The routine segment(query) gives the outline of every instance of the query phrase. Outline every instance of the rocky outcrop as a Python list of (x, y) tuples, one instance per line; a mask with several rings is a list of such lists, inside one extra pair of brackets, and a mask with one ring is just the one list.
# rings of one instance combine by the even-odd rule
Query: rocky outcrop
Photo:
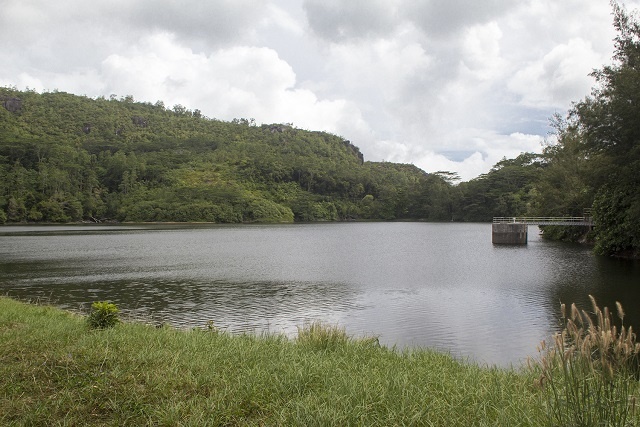
[(0, 101), (3, 107), (7, 110), (13, 113), (19, 112), (22, 107), (22, 100), (18, 98), (14, 97), (6, 96), (0, 96)]
[(132, 119), (132, 123), (137, 126), (143, 128), (149, 127), (148, 126), (148, 119), (138, 116), (133, 116)]
[(343, 144), (349, 149), (350, 149), (353, 154), (358, 158), (361, 164), (365, 163), (364, 162), (364, 157), (359, 148), (351, 143), (351, 141), (347, 140), (343, 140)]

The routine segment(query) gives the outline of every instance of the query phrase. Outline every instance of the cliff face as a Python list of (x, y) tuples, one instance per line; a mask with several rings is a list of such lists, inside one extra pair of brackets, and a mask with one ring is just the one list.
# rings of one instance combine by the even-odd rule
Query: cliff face
[(15, 113), (21, 110), (22, 106), (22, 100), (19, 98), (3, 95), (5, 96), (0, 96), (0, 102), (4, 108), (10, 112)]

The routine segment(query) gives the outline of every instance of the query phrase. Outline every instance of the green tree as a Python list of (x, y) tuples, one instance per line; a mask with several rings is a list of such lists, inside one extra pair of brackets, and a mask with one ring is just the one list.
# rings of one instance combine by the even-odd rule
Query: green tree
[(584, 149), (580, 135), (574, 127), (569, 127), (566, 121), (556, 117), (554, 123), (559, 141), (555, 144), (546, 146), (543, 152), (544, 169), (541, 178), (535, 186), (535, 191), (530, 213), (539, 216), (581, 216), (585, 208), (589, 208), (593, 205), (594, 192), (590, 181), (593, 170), (593, 166)]
[(470, 221), (491, 221), (492, 217), (501, 216), (520, 216), (530, 213), (536, 186), (542, 174), (543, 166), (538, 155), (534, 153), (523, 153), (514, 159), (504, 159), (494, 165), (490, 171), (468, 182), (459, 184), (460, 198), (453, 217), (457, 220)]
[(8, 202), (7, 211), (7, 219), (11, 222), (21, 222), (26, 220), (27, 212), (26, 208), (22, 199), (18, 199), (11, 197)]
[[(640, 49), (640, 24), (617, 3), (612, 1), (614, 26), (617, 31), (613, 63), (593, 73), (596, 83), (590, 96), (575, 104), (568, 117), (568, 123), (559, 136), (561, 145), (557, 152), (572, 152), (588, 172), (574, 171), (572, 175), (580, 183), (576, 187), (585, 191), (584, 197), (572, 197), (584, 203), (589, 200), (594, 201), (593, 215), (597, 225), (595, 235), (597, 252), (609, 255), (640, 255), (640, 161)], [(549, 174), (547, 181), (552, 185), (553, 177)], [(552, 165), (560, 162), (558, 157)]]

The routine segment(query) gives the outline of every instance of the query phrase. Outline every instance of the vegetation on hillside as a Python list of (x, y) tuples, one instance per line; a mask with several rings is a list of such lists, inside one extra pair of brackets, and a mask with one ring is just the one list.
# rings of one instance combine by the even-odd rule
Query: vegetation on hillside
[(199, 111), (190, 111), (178, 105), (168, 110), (164, 105), (135, 102), (131, 97), (92, 99), (60, 92), (42, 93), (3, 88), (0, 94), (0, 222), (36, 221), (61, 222), (86, 220), (149, 221), (271, 222), (367, 219), (401, 219), (450, 220), (453, 187), (439, 175), (429, 174), (411, 165), (365, 162), (358, 148), (345, 139), (326, 133), (301, 130), (287, 124), (255, 125), (254, 121), (243, 119), (226, 122), (203, 117)]
[(0, 159), (0, 222), (149, 221), (267, 222), (413, 219), (435, 221), (488, 221), (494, 216), (520, 215), (528, 211), (535, 193), (534, 186), (543, 171), (538, 154), (524, 153), (513, 160), (503, 159), (487, 173), (471, 181), (459, 184), (456, 174), (444, 171), (429, 174), (412, 165), (386, 162), (365, 162), (362, 153), (351, 142), (329, 133), (300, 130), (288, 124), (257, 125), (251, 120), (241, 119), (225, 122), (207, 118), (178, 106), (168, 110), (164, 105), (134, 102), (131, 97), (92, 99), (60, 92), (42, 93), (5, 88), (0, 92)]
[(475, 179), (460, 184), (458, 189), (460, 197), (458, 199), (455, 214), (456, 220), (469, 221), (491, 221), (494, 216), (524, 216), (531, 212), (537, 193), (536, 187), (543, 173), (543, 164), (540, 156), (533, 153), (523, 153), (514, 159), (504, 159), (496, 164), (488, 173), (482, 175)]

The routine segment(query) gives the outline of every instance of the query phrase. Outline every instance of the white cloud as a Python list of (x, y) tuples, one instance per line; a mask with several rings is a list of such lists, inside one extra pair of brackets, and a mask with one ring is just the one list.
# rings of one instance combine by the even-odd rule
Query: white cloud
[(485, 81), (498, 78), (504, 75), (506, 69), (508, 69), (508, 63), (506, 59), (501, 56), (501, 49), (500, 42), (503, 36), (503, 32), (495, 21), (493, 21), (487, 24), (474, 26), (467, 29), (464, 35), (462, 50), (462, 59), (461, 64), (464, 68), (464, 73), (465, 79), (477, 81)]
[(323, 129), (337, 133), (344, 125), (344, 118), (351, 117), (358, 123), (359, 112), (352, 104), (344, 100), (320, 100), (312, 91), (296, 88), (296, 75), (288, 64), (279, 58), (277, 52), (268, 48), (240, 46), (218, 50), (209, 55), (193, 52), (177, 43), (173, 36), (166, 34), (157, 34), (144, 39), (140, 46), (133, 47), (127, 53), (110, 55), (102, 64), (102, 75), (109, 92), (117, 88), (144, 100), (162, 99), (168, 105), (180, 104), (191, 109), (198, 108), (207, 116), (228, 120), (237, 117), (255, 118), (262, 122), (292, 122), (297, 126), (310, 129)]
[(488, 0), (478, 1), (456, 0), (430, 0), (419, 2), (404, 0), (402, 5), (403, 17), (413, 22), (427, 34), (431, 37), (451, 37), (468, 27), (488, 22), (506, 13), (512, 8), (516, 7), (516, 3), (508, 0)]
[(589, 42), (575, 37), (564, 44), (556, 46), (542, 58), (517, 71), (508, 84), (508, 89), (522, 97), (521, 103), (528, 106), (547, 108), (560, 108), (565, 107), (573, 101), (577, 101), (585, 95), (595, 81), (587, 74), (594, 69), (594, 65), (605, 62), (602, 54), (595, 52)]
[(267, 31), (271, 28), (279, 28), (292, 35), (299, 37), (304, 36), (304, 25), (300, 20), (288, 13), (284, 8), (274, 4), (269, 4), (267, 7), (267, 13), (262, 16), (261, 27)]
[(453, 151), (449, 152), (445, 150), (439, 153), (425, 146), (420, 147), (413, 143), (401, 142), (390, 140), (380, 140), (375, 143), (375, 150), (381, 154), (381, 159), (389, 162), (411, 163), (427, 171), (433, 172), (445, 170), (458, 172), (462, 180), (469, 180), (488, 171), (491, 167), (504, 158), (513, 158), (524, 152), (539, 152), (544, 140), (542, 136), (517, 133), (504, 135), (480, 129), (460, 130), (449, 136)]
[(395, 27), (398, 1), (388, 0), (353, 0), (349, 1), (335, 0), (304, 0), (303, 5), (311, 28), (318, 34), (325, 39), (337, 42), (354, 38), (367, 38), (371, 36), (383, 36)]

